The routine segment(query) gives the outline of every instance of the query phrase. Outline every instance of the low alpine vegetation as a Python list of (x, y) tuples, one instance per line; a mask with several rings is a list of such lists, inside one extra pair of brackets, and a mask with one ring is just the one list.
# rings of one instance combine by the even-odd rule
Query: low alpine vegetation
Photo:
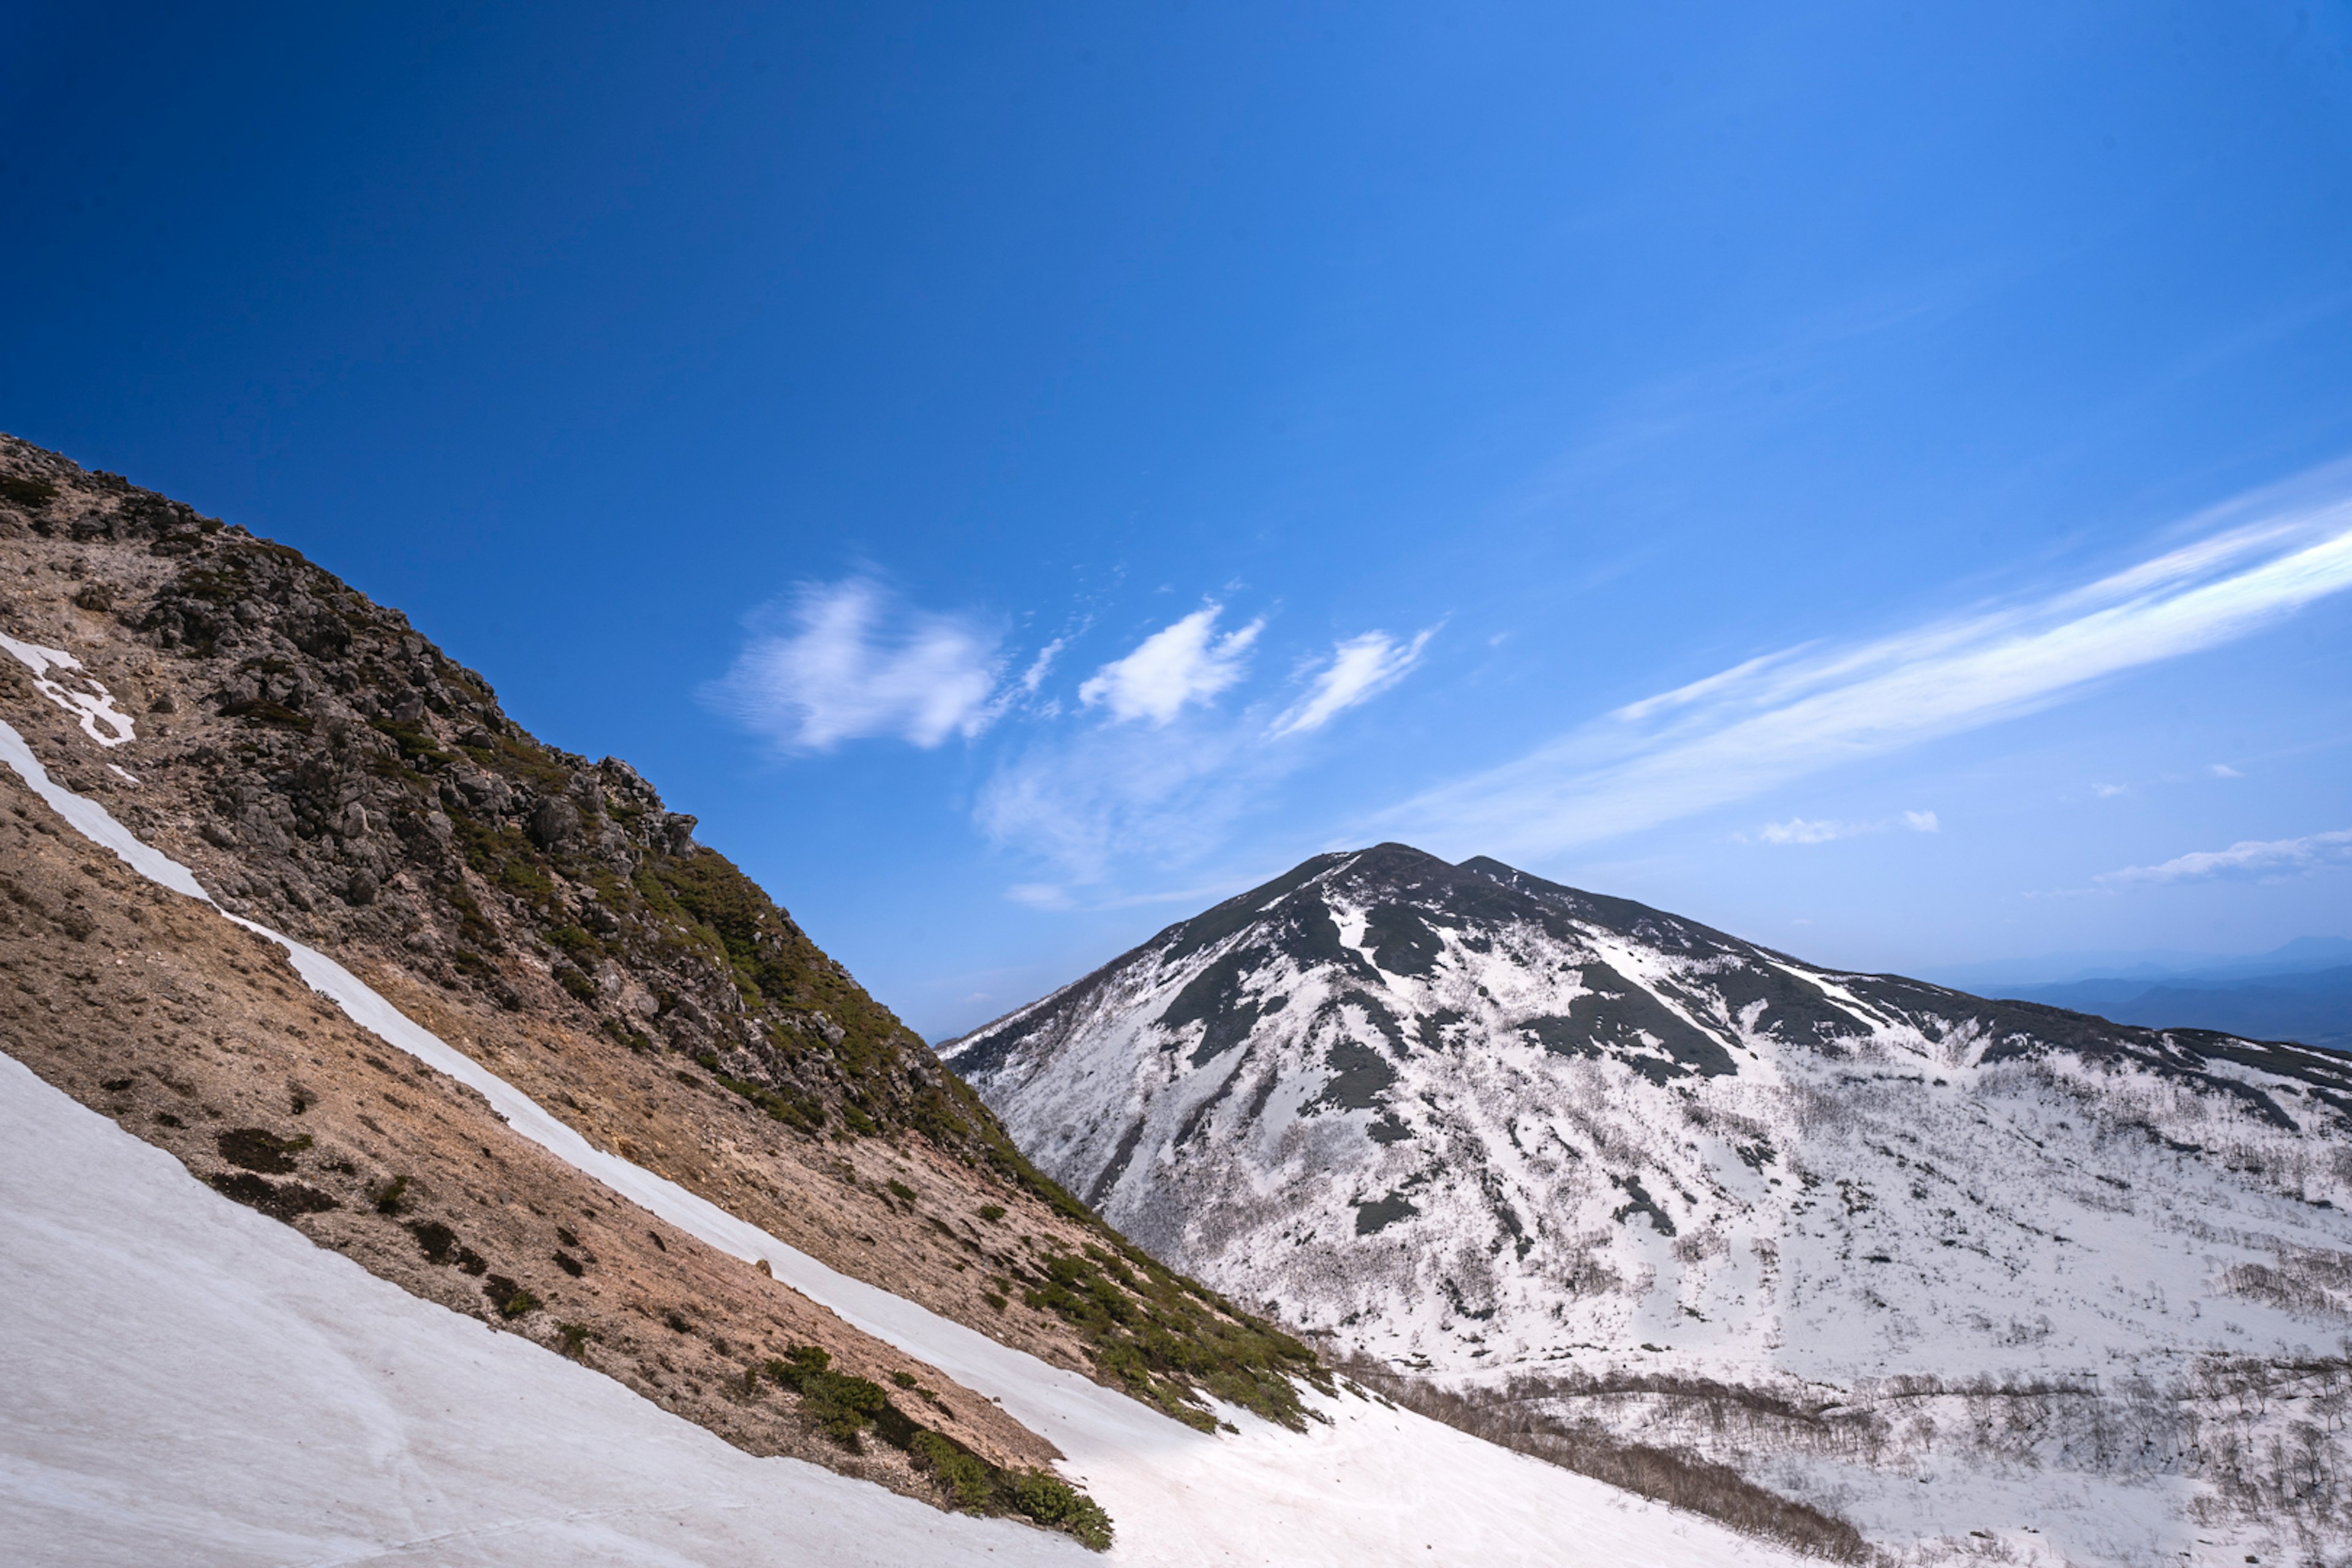
[[(1112, 1523), (1107, 1512), (1084, 1493), (1042, 1470), (1010, 1470), (991, 1464), (947, 1436), (920, 1426), (898, 1408), (886, 1389), (872, 1381), (832, 1370), (830, 1353), (818, 1346), (793, 1346), (780, 1358), (771, 1358), (746, 1376), (746, 1389), (756, 1389), (760, 1375), (799, 1396), (801, 1414), (830, 1438), (856, 1453), (866, 1432), (910, 1456), (919, 1468), (935, 1478), (957, 1510), (983, 1515), (1018, 1515), (1045, 1528), (1066, 1532), (1094, 1551), (1107, 1550), (1112, 1542)], [(916, 1379), (900, 1372), (892, 1378), (901, 1388), (917, 1389)]]

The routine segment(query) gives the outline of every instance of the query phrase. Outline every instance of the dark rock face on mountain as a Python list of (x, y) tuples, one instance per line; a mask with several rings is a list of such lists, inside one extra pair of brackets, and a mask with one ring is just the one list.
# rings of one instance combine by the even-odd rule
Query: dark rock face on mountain
[(1898, 977), (1830, 973), (1656, 910), (1549, 883), (1486, 858), (1449, 865), (1401, 845), (1322, 858), (1177, 926), (1078, 983), (945, 1049), (1044, 1167), (1163, 1258), (1349, 1344), (1402, 1362), (1466, 1370), (1617, 1352), (1845, 1377), (1885, 1370), (1913, 1354), (2004, 1365), (2097, 1359), (2123, 1342), (2193, 1347), (2229, 1333), (2310, 1336), (2289, 1299), (2336, 1311), (2352, 1295), (2322, 1262), (2352, 1241), (2352, 1063), (2327, 1053), (2195, 1031), (2139, 1029), (2029, 1004), (1990, 1002)]

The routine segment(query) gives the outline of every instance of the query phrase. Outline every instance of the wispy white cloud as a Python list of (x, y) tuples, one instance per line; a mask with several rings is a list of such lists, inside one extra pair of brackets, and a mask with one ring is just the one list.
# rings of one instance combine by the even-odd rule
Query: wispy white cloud
[(1408, 643), (1400, 643), (1384, 632), (1370, 632), (1338, 643), (1328, 664), (1318, 671), (1307, 696), (1277, 718), (1269, 732), (1276, 737), (1315, 731), (1343, 710), (1365, 701), (1395, 685), (1416, 665), (1433, 633), (1433, 628), (1420, 632)]
[(793, 751), (827, 752), (846, 740), (893, 735), (923, 748), (935, 747), (952, 735), (976, 736), (1003, 710), (991, 701), (1001, 668), (996, 634), (971, 618), (905, 608), (877, 582), (856, 578), (834, 584), (806, 584), (753, 617), (752, 636), (726, 675), (705, 690), (709, 699), (751, 729)]
[(2327, 866), (2352, 863), (2352, 828), (2273, 841), (2240, 841), (2222, 850), (2191, 852), (2154, 866), (2128, 868), (2100, 875), (2095, 880), (2108, 886), (2189, 881), (2219, 879), (2270, 879), (2305, 872)]
[[(2080, 693), (2100, 679), (2242, 637), (2352, 585), (2352, 507), (2337, 472), (2334, 496), (2318, 505), (2285, 506), (2088, 584), (2031, 602), (1990, 607), (1890, 637), (1845, 646), (1815, 644), (1775, 653), (1624, 708), (1515, 762), (1429, 791), (1375, 818), (1373, 825), (1436, 843), (1538, 856), (1728, 804), (1804, 775), (2033, 711)], [(2252, 500), (2208, 517), (2209, 529), (2253, 513)]]
[(1067, 638), (1056, 637), (1044, 647), (1024, 670), (1017, 684), (1022, 695), (1033, 696), (1037, 692), (1056, 659), (1067, 645)]
[(2233, 779), (2244, 777), (2241, 771), (2226, 763), (2213, 763), (2209, 766), (2208, 771), (2211, 776), (2223, 779)]
[(1128, 896), (1108, 889), (1131, 869), (1148, 867), (1157, 873), (1202, 861), (1222, 848), (1234, 822), (1263, 807), (1283, 780), (1310, 760), (1307, 748), (1267, 745), (1268, 739), (1309, 731), (1396, 684), (1417, 664), (1434, 630), (1403, 639), (1378, 631), (1343, 639), (1312, 668), (1306, 694), (1272, 719), (1267, 699), (1223, 705), (1213, 700), (1242, 684), (1264, 620), (1219, 634), (1221, 605), (1212, 603), (1152, 634), (1125, 657), (1099, 668), (1078, 689), (1081, 705), (1106, 711), (1110, 722), (1036, 729), (1018, 749), (1003, 752), (974, 800), (974, 822), (992, 842), (1047, 868), (1049, 878), (1023, 881), (1006, 889), (1009, 900), (1038, 909), (1109, 909)]
[(1156, 726), (1166, 726), (1187, 706), (1206, 701), (1238, 682), (1245, 672), (1247, 655), (1264, 626), (1262, 619), (1219, 637), (1213, 631), (1222, 606), (1211, 604), (1154, 634), (1123, 658), (1103, 666), (1078, 689), (1082, 706), (1105, 706), (1116, 721), (1147, 719)]
[(2094, 794), (2100, 798), (2112, 798), (2120, 796), (2128, 793), (2130, 786), (2123, 784), (2093, 784), (2091, 787)]
[[(1292, 749), (1263, 745), (1257, 721), (1198, 713), (1169, 726), (1112, 724), (1041, 732), (1022, 748), (1001, 756), (976, 796), (973, 819), (988, 840), (1050, 867), (1057, 885), (1090, 885), (1104, 881), (1120, 864), (1138, 862), (1164, 868), (1193, 861), (1219, 847), (1230, 825), (1261, 803), (1267, 790), (1295, 764)], [(1034, 892), (1020, 897), (1034, 905), (1045, 895)]]
[(1882, 830), (1879, 826), (1795, 817), (1786, 822), (1766, 824), (1759, 831), (1759, 836), (1765, 842), (1778, 845), (1822, 843), (1860, 834)]
[(1898, 826), (1915, 832), (1933, 833), (1940, 831), (1940, 822), (1935, 811), (1904, 811), (1898, 817), (1867, 821), (1848, 821), (1793, 817), (1785, 822), (1764, 824), (1758, 835), (1765, 843), (1778, 845), (1813, 845), (1849, 837), (1885, 832)]

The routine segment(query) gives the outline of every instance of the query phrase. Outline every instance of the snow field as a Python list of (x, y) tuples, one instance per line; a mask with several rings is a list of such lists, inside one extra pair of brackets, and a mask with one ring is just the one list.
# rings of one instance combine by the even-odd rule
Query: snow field
[(169, 1563), (348, 1565), (732, 1565), (1080, 1564), (1091, 1555), (1066, 1539), (1004, 1521), (954, 1516), (798, 1460), (752, 1458), (587, 1368), (414, 1297), (275, 1221), (211, 1194), (178, 1164), (2, 1056), (0, 1062), (0, 1558), (13, 1563), (140, 1568)]
[[(671, 1223), (740, 1258), (767, 1260), (776, 1279), (987, 1396), (1064, 1449), (1063, 1471), (1111, 1512), (1118, 1533), (1110, 1562), (1137, 1564), (1255, 1563), (1354, 1568), (1367, 1564), (1556, 1564), (1565, 1568), (1650, 1564), (1697, 1567), (1794, 1563), (1791, 1554), (1462, 1435), (1423, 1418), (1349, 1397), (1308, 1402), (1331, 1419), (1297, 1436), (1240, 1411), (1221, 1412), (1240, 1432), (1223, 1438), (1196, 1433), (1132, 1401), (828, 1268), (665, 1178), (598, 1149), (496, 1075), (422, 1028), (329, 957), (243, 919), (237, 921), (283, 945), (304, 980), (390, 1044), (482, 1091), (514, 1131)], [(211, 1443), (204, 1462), (215, 1467), (204, 1489), (173, 1494), (247, 1510), (243, 1535), (261, 1541), (273, 1530), (307, 1541), (323, 1513), (354, 1532), (350, 1552), (303, 1558), (319, 1563), (395, 1562), (415, 1540), (429, 1562), (737, 1562), (724, 1525), (732, 1510), (790, 1509), (805, 1496), (837, 1497), (845, 1529), (871, 1515), (876, 1529), (850, 1533), (888, 1553), (782, 1557), (785, 1562), (952, 1562), (931, 1541), (963, 1542), (948, 1526), (1001, 1531), (1013, 1527), (950, 1520), (933, 1539), (890, 1534), (898, 1509), (920, 1506), (794, 1462), (752, 1460), (610, 1383), (507, 1335), (473, 1336), (471, 1325), (314, 1249), (297, 1235), (203, 1192), (162, 1154), (153, 1153), (188, 1204), (270, 1233), (285, 1247), (346, 1273), (346, 1293), (385, 1292), (471, 1344), (493, 1343), (478, 1363), (449, 1363), (450, 1373), (433, 1373), (430, 1358), (411, 1362), (405, 1447), (388, 1453), (457, 1455), (493, 1438), (487, 1369), (507, 1355), (545, 1362), (548, 1373), (596, 1382), (628, 1422), (585, 1406), (532, 1427), (561, 1430), (578, 1461), (568, 1469), (502, 1456), (504, 1490), (461, 1502), (461, 1512), (423, 1532), (364, 1506), (388, 1485), (362, 1450), (329, 1441), (331, 1425), (307, 1446), (321, 1448), (315, 1481), (273, 1469), (266, 1481), (234, 1458), (235, 1441)], [(702, 1532), (675, 1555), (599, 1558), (592, 1551), (548, 1552), (544, 1535), (521, 1556), (463, 1556), (539, 1529), (617, 1529), (644, 1516), (625, 1511), (596, 1526), (630, 1489), (597, 1468), (600, 1456), (618, 1473), (632, 1465), (647, 1423), (698, 1454), (713, 1449), (778, 1480), (756, 1481), (735, 1470), (734, 1491), (691, 1491), (676, 1528)], [(73, 826), (156, 882), (209, 901), (191, 871), (134, 837), (99, 805), (56, 785), (14, 729), (0, 722), (0, 756)], [(71, 1312), (11, 1328), (10, 1352), (89, 1366), (89, 1316)], [(320, 1385), (304, 1407), (332, 1419), (381, 1405), (355, 1373), (334, 1377), (331, 1356), (312, 1369)], [(41, 1173), (72, 1166), (14, 1163), (4, 1166), (29, 1213), (65, 1198), (41, 1194)], [(98, 1495), (129, 1483), (100, 1446), (76, 1448)], [(210, 1278), (231, 1301), (256, 1294), (232, 1273), (193, 1258), (176, 1279)], [(73, 1387), (62, 1363), (28, 1368), (20, 1397), (48, 1397), (48, 1387)], [(137, 1234), (136, 1217), (102, 1210), (84, 1216), (95, 1247), (106, 1234)], [(358, 1337), (341, 1340), (347, 1362), (367, 1363), (368, 1330), (394, 1321), (355, 1312)], [(1033, 1531), (1015, 1531), (1041, 1561), (1069, 1561), (1076, 1548)], [(216, 1438), (259, 1437), (284, 1428), (257, 1409), (257, 1426), (221, 1422)], [(159, 1276), (163, 1301), (126, 1303), (125, 1311), (160, 1315), (187, 1291)], [(66, 1466), (37, 1495), (70, 1494), (83, 1475)], [(142, 1436), (155, 1426), (131, 1400), (119, 1414)], [(497, 1522), (522, 1510), (533, 1499), (540, 1524)], [(418, 1496), (446, 1484), (429, 1468), (418, 1471)], [(331, 1292), (313, 1287), (320, 1311), (334, 1321)], [(188, 1540), (157, 1518), (153, 1540)], [(234, 1387), (238, 1359), (220, 1363), (225, 1387)], [(345, 1510), (331, 1500), (338, 1489), (351, 1489), (355, 1506)], [(532, 1394), (517, 1391), (509, 1408), (530, 1409)], [(271, 1336), (243, 1342), (266, 1359)], [(14, 1406), (3, 1403), (12, 1434), (19, 1429)], [(299, 1398), (307, 1387), (299, 1376), (289, 1392)], [(197, 1245), (219, 1232), (189, 1232)], [(463, 1523), (462, 1510), (487, 1522)], [(45, 1429), (23, 1427), (30, 1442)]]

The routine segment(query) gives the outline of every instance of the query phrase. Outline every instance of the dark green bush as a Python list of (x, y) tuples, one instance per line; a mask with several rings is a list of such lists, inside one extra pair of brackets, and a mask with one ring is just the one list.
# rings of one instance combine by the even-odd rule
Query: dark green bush
[(452, 1253), (457, 1243), (457, 1234), (446, 1225), (437, 1220), (412, 1221), (408, 1226), (428, 1260), (437, 1265), (452, 1261)]
[(1106, 1551), (1113, 1542), (1113, 1527), (1109, 1516), (1097, 1502), (1056, 1478), (1040, 1470), (1009, 1471), (994, 1467), (940, 1434), (919, 1429), (908, 1446), (913, 1458), (941, 1482), (954, 1509), (977, 1514), (1018, 1513), (1044, 1527), (1066, 1532), (1093, 1551)]
[(547, 932), (548, 941), (583, 967), (590, 965), (604, 953), (603, 946), (583, 927), (573, 924), (556, 928)]
[(332, 1196), (299, 1182), (275, 1184), (249, 1173), (218, 1173), (210, 1177), (211, 1184), (224, 1195), (289, 1224), (299, 1215), (332, 1211), (341, 1206)]
[(961, 1510), (977, 1513), (987, 1512), (995, 1500), (994, 1477), (991, 1467), (953, 1442), (929, 1430), (919, 1433), (910, 1444), (910, 1450), (947, 1488), (953, 1506)]
[(784, 1358), (768, 1360), (763, 1369), (774, 1382), (801, 1394), (803, 1413), (831, 1438), (856, 1452), (860, 1433), (881, 1418), (889, 1403), (885, 1390), (872, 1382), (830, 1371), (830, 1353), (818, 1347), (800, 1346), (789, 1348)]
[(268, 1174), (281, 1174), (292, 1172), (297, 1165), (291, 1155), (312, 1147), (313, 1141), (308, 1134), (284, 1140), (262, 1129), (247, 1127), (223, 1131), (216, 1136), (215, 1143), (222, 1159), (243, 1169)]
[(539, 1299), (528, 1289), (513, 1280), (500, 1275), (490, 1275), (484, 1284), (484, 1293), (497, 1307), (502, 1316), (509, 1320), (520, 1317), (541, 1305)]
[(1093, 1500), (1055, 1478), (1037, 1469), (1019, 1473), (1013, 1478), (1013, 1504), (1017, 1510), (1043, 1526), (1065, 1531), (1094, 1551), (1107, 1551), (1112, 1541), (1112, 1525), (1108, 1514)]
[(1098, 1365), (1137, 1397), (1203, 1431), (1216, 1424), (1199, 1398), (1201, 1390), (1297, 1430), (1306, 1418), (1292, 1378), (1296, 1376), (1325, 1387), (1329, 1375), (1306, 1346), (1273, 1327), (1229, 1309), (1141, 1253), (1114, 1241), (1120, 1256), (1094, 1246), (1047, 1259), (1043, 1279), (1033, 1278), (1022, 1299), (1031, 1307), (1052, 1312), (1079, 1331)]

